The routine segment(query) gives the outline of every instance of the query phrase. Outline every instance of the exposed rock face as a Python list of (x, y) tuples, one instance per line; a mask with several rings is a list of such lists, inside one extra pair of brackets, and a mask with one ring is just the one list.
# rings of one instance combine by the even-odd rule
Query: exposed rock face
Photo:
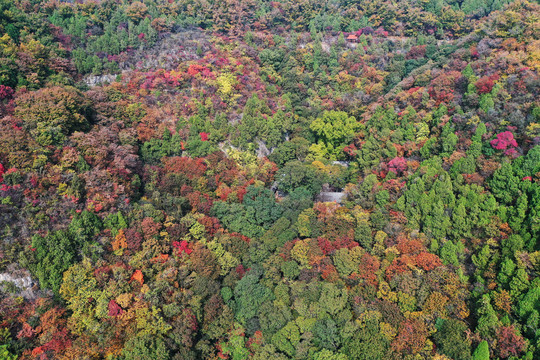
[(350, 162), (348, 161), (333, 161), (332, 164), (335, 165), (339, 165), (347, 168), (348, 167), (349, 167)]
[(30, 273), (26, 270), (16, 270), (7, 272), (0, 273), (0, 284), (3, 282), (10, 282), (18, 288), (18, 295), (26, 299), (33, 299), (37, 298), (36, 290), (37, 286), (36, 282), (31, 278)]
[(342, 203), (347, 193), (343, 192), (320, 192), (317, 198), (318, 201), (323, 202), (333, 202)]
[(11, 282), (13, 282), (18, 288), (25, 289), (30, 288), (32, 287), (34, 283), (30, 276), (18, 277), (14, 275), (7, 273), (0, 273), (0, 282), (6, 281)]
[(334, 189), (328, 184), (324, 184), (321, 191), (318, 195), (316, 199), (317, 201), (322, 202), (336, 202), (340, 204), (342, 203), (342, 202), (346, 197), (346, 193), (341, 190), (343, 189)]
[(116, 81), (117, 75), (111, 74), (107, 74), (105, 75), (101, 75), (97, 76), (93, 75), (87, 76), (84, 80), (85, 83), (90, 87), (92, 87), (106, 83), (110, 83)]
[(261, 141), (262, 140), (257, 140), (257, 143), (259, 146), (257, 153), (258, 158), (262, 158), (266, 157), (270, 155), (272, 151), (267, 148), (265, 142)]

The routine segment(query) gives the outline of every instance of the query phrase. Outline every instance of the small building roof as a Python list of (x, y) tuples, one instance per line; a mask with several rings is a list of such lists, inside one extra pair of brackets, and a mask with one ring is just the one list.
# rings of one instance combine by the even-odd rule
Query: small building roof
[(357, 40), (358, 38), (356, 35), (352, 34), (351, 34), (345, 39), (350, 40)]

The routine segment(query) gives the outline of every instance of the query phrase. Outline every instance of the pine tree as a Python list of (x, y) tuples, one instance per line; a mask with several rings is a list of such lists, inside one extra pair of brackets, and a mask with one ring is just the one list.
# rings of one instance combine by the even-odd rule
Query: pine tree
[(473, 353), (472, 358), (472, 360), (488, 360), (490, 359), (489, 346), (486, 340), (483, 341), (482, 340)]

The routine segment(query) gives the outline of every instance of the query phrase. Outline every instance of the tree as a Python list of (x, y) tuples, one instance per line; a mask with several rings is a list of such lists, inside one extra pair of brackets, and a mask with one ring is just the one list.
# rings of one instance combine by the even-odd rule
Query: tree
[(57, 145), (62, 143), (66, 136), (77, 130), (84, 130), (88, 129), (91, 118), (91, 103), (86, 97), (73, 87), (62, 87), (56, 86), (51, 88), (43, 89), (33, 92), (29, 92), (17, 98), (17, 105), (15, 109), (15, 115), (23, 120), (23, 125), (34, 137), (39, 144), (44, 145)]
[(332, 160), (336, 160), (344, 158), (343, 148), (351, 142), (357, 130), (361, 129), (361, 124), (353, 117), (342, 111), (325, 111), (322, 116), (313, 121), (310, 126), (311, 130), (316, 134), (318, 141), (317, 146), (311, 146), (310, 151), (317, 153), (316, 149), (320, 149), (322, 158), (327, 158)]
[(397, 351), (403, 354), (409, 354), (413, 355), (419, 353), (425, 346), (428, 334), (425, 324), (418, 320), (413, 320), (409, 321), (406, 321), (401, 324), (399, 332), (397, 336), (392, 343), (392, 347)]
[(280, 169), (276, 175), (278, 185), (278, 189), (286, 193), (290, 193), (294, 190), (303, 187), (313, 196), (321, 191), (324, 181), (324, 177), (317, 173), (316, 169), (310, 165), (305, 165), (298, 161), (291, 161), (285, 165), (282, 169)]
[(84, 239), (79, 239), (69, 232), (60, 230), (55, 232), (50, 233), (44, 237), (36, 235), (32, 238), (32, 248), (35, 249), (34, 254), (35, 262), (28, 265), (32, 272), (39, 280), (41, 287), (51, 289), (54, 293), (58, 294), (62, 283), (63, 274), (70, 266), (76, 262), (78, 258), (79, 250), (84, 243)]
[(489, 360), (490, 358), (489, 346), (487, 342), (487, 341), (484, 340), (480, 342), (480, 343), (477, 347), (473, 353), (472, 358), (472, 360)]
[(348, 298), (348, 294), (346, 289), (341, 289), (337, 286), (331, 283), (324, 283), (322, 286), (321, 293), (319, 301), (321, 308), (325, 311), (331, 316), (335, 316), (344, 309), (347, 303)]
[[(277, 204), (273, 193), (268, 189), (262, 187), (252, 186), (248, 186), (244, 195), (242, 204), (234, 203), (227, 203), (222, 201), (214, 203), (212, 210), (212, 214), (218, 218), (227, 228), (233, 231), (238, 232), (249, 237), (259, 237), (263, 235), (264, 231), (270, 228), (281, 216), (283, 210), (281, 206)], [(276, 233), (279, 230), (275, 229)]]
[(314, 354), (314, 360), (348, 360), (347, 356), (345, 354), (337, 353), (337, 354), (327, 349), (324, 349)]
[(485, 294), (480, 301), (480, 306), (478, 310), (479, 317), (476, 329), (482, 338), (487, 339), (493, 339), (495, 335), (495, 330), (500, 326), (500, 322), (494, 309), (493, 309), (489, 295)]
[(514, 200), (519, 197), (519, 187), (520, 179), (515, 175), (510, 163), (504, 162), (498, 170), (493, 174), (492, 178), (489, 179), (488, 183), (494, 196), (505, 204), (512, 204)]
[(350, 360), (374, 360), (388, 358), (389, 352), (389, 344), (387, 338), (381, 334), (378, 322), (374, 319), (369, 319), (363, 327), (354, 332), (353, 336), (346, 340), (342, 350)]
[(526, 347), (526, 343), (522, 336), (517, 332), (514, 326), (501, 326), (497, 331), (498, 348), (497, 348), (500, 358), (507, 358), (511, 356), (517, 356), (524, 351)]
[(456, 360), (469, 360), (471, 355), (470, 343), (465, 334), (467, 327), (465, 323), (455, 319), (448, 319), (443, 321), (437, 332), (435, 333), (434, 338), (440, 352)]
[(166, 360), (171, 359), (168, 348), (163, 339), (145, 335), (131, 336), (126, 343), (122, 352), (122, 360), (142, 360), (147, 359)]
[(146, 15), (148, 11), (148, 10), (147, 6), (143, 3), (139, 1), (133, 1), (126, 9), (126, 14), (132, 21), (137, 22), (141, 21)]
[(281, 351), (285, 353), (290, 357), (294, 356), (296, 352), (296, 348), (300, 340), (300, 330), (294, 321), (290, 321), (286, 326), (281, 329), (272, 336), (272, 343)]
[(18, 356), (14, 354), (13, 354), (9, 351), (7, 343), (3, 345), (0, 345), (0, 358), (4, 360), (17, 360), (18, 358)]
[(269, 189), (253, 186), (248, 186), (246, 189), (246, 193), (243, 199), (243, 205), (249, 208), (253, 208), (253, 212), (255, 216), (254, 222), (267, 230), (273, 223), (281, 217), (282, 207), (276, 203), (274, 194)]
[(321, 319), (316, 322), (314, 327), (312, 331), (314, 336), (314, 342), (316, 346), (330, 350), (335, 350), (339, 348), (341, 341), (341, 337), (338, 330), (339, 330), (334, 320), (328, 319)]
[(256, 272), (252, 270), (243, 277), (236, 285), (234, 289), (235, 308), (235, 316), (241, 324), (245, 324), (250, 319), (256, 316), (261, 305), (266, 301), (275, 299), (273, 294), (266, 286), (259, 284), (259, 277)]

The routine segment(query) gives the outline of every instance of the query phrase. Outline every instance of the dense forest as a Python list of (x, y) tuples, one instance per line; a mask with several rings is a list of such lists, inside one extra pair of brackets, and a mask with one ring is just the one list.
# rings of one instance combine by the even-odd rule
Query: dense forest
[(540, 4), (524, 0), (177, 0), (0, 0), (0, 360), (56, 359), (159, 360), (232, 359), (279, 360), (432, 359), (441, 360), (540, 359)]

